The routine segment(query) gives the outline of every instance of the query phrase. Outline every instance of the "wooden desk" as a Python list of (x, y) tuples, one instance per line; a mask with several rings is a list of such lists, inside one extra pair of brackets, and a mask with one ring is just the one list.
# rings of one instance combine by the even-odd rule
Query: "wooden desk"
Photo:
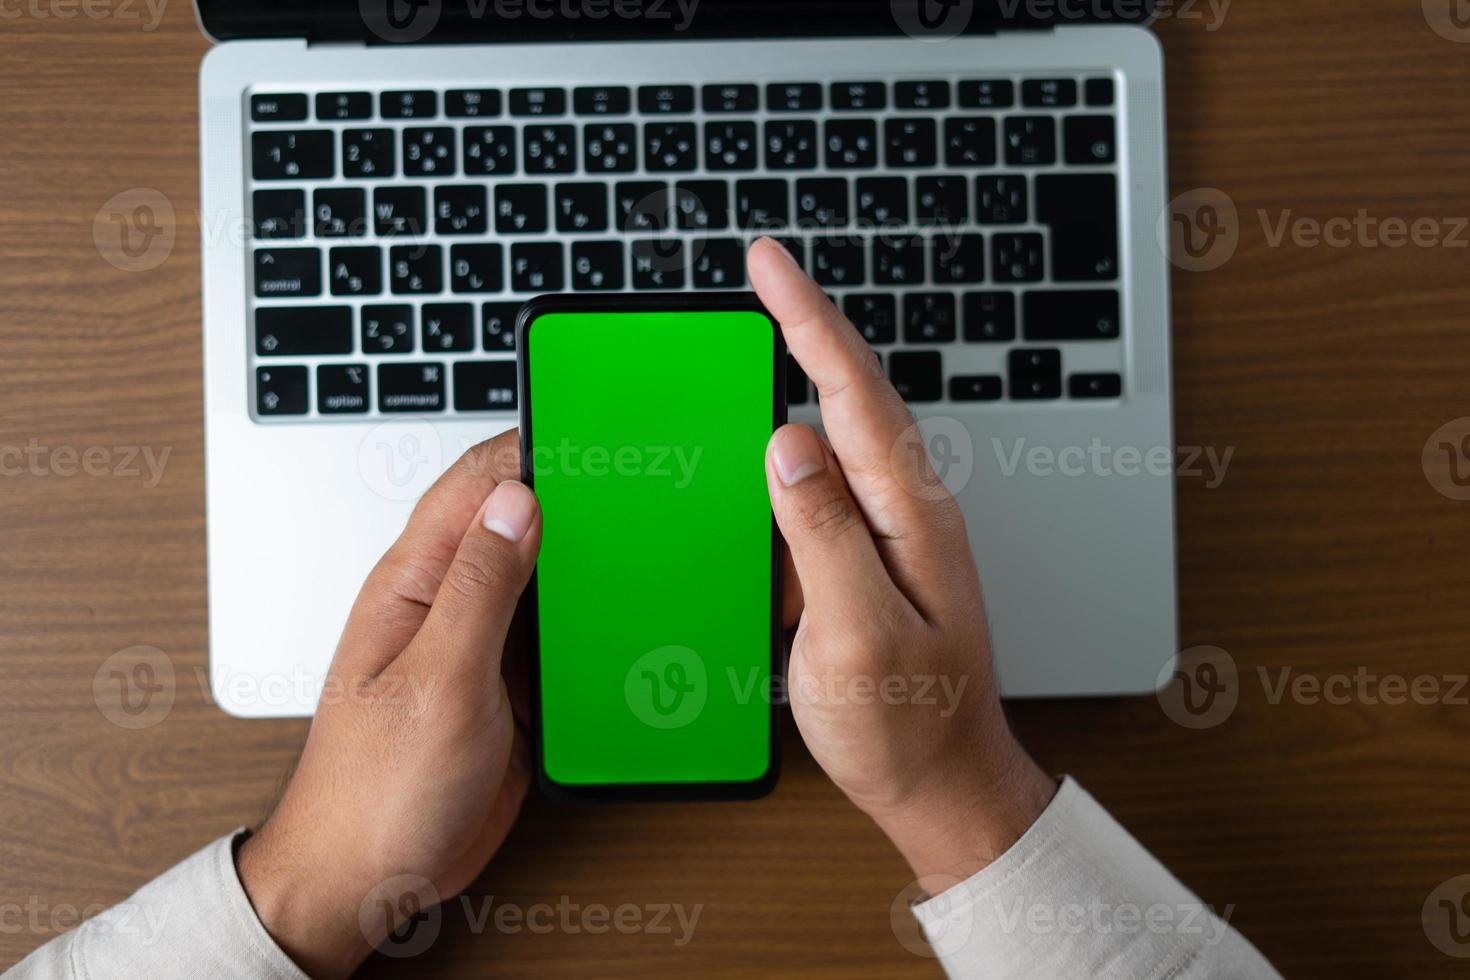
[[(1168, 51), (1173, 192), (1218, 187), (1239, 207), (1240, 249), (1222, 269), (1174, 275), (1178, 443), (1236, 450), (1221, 486), (1186, 477), (1178, 485), (1183, 643), (1228, 649), (1242, 672), (1240, 705), (1224, 725), (1194, 733), (1171, 723), (1154, 699), (1015, 704), (1016, 725), (1045, 767), (1075, 774), (1180, 876), (1230, 917), (1287, 975), (1452, 976), (1462, 968), (1425, 939), (1420, 908), (1439, 882), (1470, 871), (1470, 710), (1462, 705), (1272, 704), (1257, 668), (1321, 677), (1357, 671), (1441, 678), (1470, 671), (1470, 505), (1437, 494), (1420, 468), (1421, 446), (1442, 423), (1470, 414), (1470, 249), (1269, 244), (1279, 217), (1435, 219), (1470, 215), (1467, 125), (1470, 49), (1433, 33), (1415, 1), (1302, 0), (1235, 4), (1214, 32), (1201, 20), (1166, 19), (1156, 27)], [(155, 32), (143, 20), (19, 17), (0, 27), (0, 448), (144, 446), (171, 453), (156, 487), (143, 476), (17, 476), (0, 479), (0, 899), (0, 964), (8, 965), (73, 921), (67, 910), (115, 902), (198, 846), (267, 812), (307, 731), (305, 721), (236, 722), (207, 704), (195, 674), (206, 667), (195, 75), (206, 46), (187, 3), (176, 0)], [(693, 942), (676, 948), (673, 935), (471, 934), (464, 914), (449, 912), (441, 941), (415, 963), (420, 976), (450, 976), (937, 976), (934, 964), (904, 949), (889, 926), (890, 903), (910, 878), (901, 862), (792, 741), (780, 791), (757, 806), (562, 807), (535, 801), (473, 894), (474, 901), (703, 904)], [(93, 673), (113, 651), (139, 643), (164, 650), (180, 672), (176, 702), (165, 724), (130, 732), (103, 719), (92, 700)], [(134, 186), (160, 190), (177, 210), (177, 244), (160, 268), (130, 274), (98, 260), (91, 225), (103, 201)], [(14, 930), (18, 908), (39, 908), (43, 928)], [(395, 964), (377, 961), (365, 973), (391, 976)]]

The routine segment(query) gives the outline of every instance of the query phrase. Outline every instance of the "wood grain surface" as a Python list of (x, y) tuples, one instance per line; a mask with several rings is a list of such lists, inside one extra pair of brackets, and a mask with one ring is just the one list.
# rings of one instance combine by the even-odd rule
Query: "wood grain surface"
[[(1131, 830), (1291, 976), (1456, 976), (1464, 967), (1428, 941), (1420, 910), (1439, 883), (1470, 871), (1470, 707), (1443, 696), (1470, 668), (1470, 506), (1435, 491), (1420, 452), (1440, 425), (1470, 414), (1470, 248), (1434, 245), (1272, 243), (1277, 223), (1347, 217), (1430, 219), (1445, 238), (1470, 211), (1470, 47), (1435, 32), (1417, 0), (1297, 0), (1229, 4), (1222, 23), (1204, 4), (1155, 26), (1167, 50), (1172, 193), (1219, 188), (1238, 208), (1239, 249), (1217, 270), (1174, 274), (1177, 442), (1234, 453), (1222, 484), (1181, 476), (1178, 519), (1183, 645), (1223, 647), (1239, 666), (1239, 705), (1221, 725), (1195, 732), (1172, 722), (1155, 698), (1013, 704), (1018, 731), (1047, 769), (1076, 774)], [(4, 968), (100, 904), (113, 903), (205, 842), (267, 813), (307, 732), (305, 721), (235, 721), (207, 703), (200, 341), (196, 71), (206, 46), (187, 3), (171, 0), (154, 31), (146, 5), (103, 4), (108, 16), (42, 17), (74, 5), (5, 3), (0, 42), (0, 447), (43, 447), (43, 472), (0, 477), (0, 960)], [(837, 794), (795, 740), (787, 740), (785, 777), (774, 797), (751, 806), (560, 806), (532, 799), (511, 839), (470, 894), (476, 916), (486, 902), (702, 907), (692, 942), (672, 935), (479, 930), (459, 906), (445, 912), (442, 938), (412, 965), (416, 976), (938, 976), (935, 964), (904, 947), (890, 924), (890, 907), (910, 876), (878, 832)], [(134, 731), (110, 723), (94, 702), (93, 675), (113, 652), (138, 644), (163, 650), (177, 675), (176, 700), (165, 722)], [(166, 261), (150, 271), (122, 271), (99, 258), (93, 220), (112, 195), (137, 187), (159, 190), (175, 209), (176, 242)], [(1283, 669), (1319, 680), (1362, 672), (1442, 681), (1435, 703), (1390, 705), (1354, 693), (1341, 705), (1272, 694)], [(127, 473), (126, 447), (167, 454), (161, 480)], [(102, 447), (90, 474), (67, 475), (66, 450)], [(399, 975), (399, 964), (379, 958), (365, 975)]]

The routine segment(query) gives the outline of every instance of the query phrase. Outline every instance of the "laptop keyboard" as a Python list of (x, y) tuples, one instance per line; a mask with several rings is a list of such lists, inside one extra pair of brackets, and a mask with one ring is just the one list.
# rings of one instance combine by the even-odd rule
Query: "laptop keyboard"
[[(912, 403), (1089, 403), (1123, 396), (1116, 116), (1113, 78), (1086, 75), (577, 87), (474, 88), (251, 93), (249, 101), (251, 408), (260, 421), (405, 413), (489, 413), (515, 411), (514, 323), (521, 302), (540, 293), (743, 289), (745, 245), (760, 233), (782, 240), (872, 344), (900, 392)], [(791, 404), (809, 403), (811, 387), (792, 361), (788, 378)]]

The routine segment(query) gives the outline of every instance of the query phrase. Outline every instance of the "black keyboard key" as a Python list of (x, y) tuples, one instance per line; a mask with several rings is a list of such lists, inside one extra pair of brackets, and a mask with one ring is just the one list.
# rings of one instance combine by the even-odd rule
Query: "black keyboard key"
[(858, 179), (856, 183), (856, 213), (858, 226), (865, 228), (879, 228), (906, 224), (909, 219), (908, 183), (905, 177), (873, 177)]
[(622, 241), (584, 241), (571, 243), (572, 290), (580, 292), (621, 290), (625, 284), (624, 263), (624, 246)]
[(866, 247), (864, 242), (855, 236), (817, 237), (811, 241), (812, 256), (812, 276), (821, 286), (848, 287), (861, 285), (866, 279)]
[(306, 367), (294, 366), (263, 366), (256, 369), (256, 408), (258, 414), (273, 416), (305, 414), (308, 410), (308, 376)]
[(426, 354), (441, 351), (465, 352), (474, 349), (474, 311), (470, 303), (430, 303), (421, 308), (421, 343)]
[(445, 96), (445, 113), (450, 118), (477, 118), (498, 116), (502, 110), (502, 97), (500, 91), (493, 89), (465, 89), (446, 91)]
[(286, 239), (303, 237), (305, 233), (305, 194), (299, 190), (255, 190), (252, 196), (251, 222), (256, 239)]
[(904, 340), (912, 344), (945, 343), (954, 341), (957, 336), (955, 302), (954, 296), (949, 293), (910, 293), (904, 297)]
[(1056, 145), (1055, 120), (1048, 116), (1014, 116), (1006, 118), (1004, 126), (1007, 165), (1048, 165), (1056, 162)]
[(849, 220), (848, 183), (845, 178), (810, 178), (798, 180), (796, 185), (797, 226), (802, 230), (845, 226)]
[(1118, 292), (1114, 290), (1058, 290), (1025, 293), (1022, 299), (1024, 334), (1027, 341), (1114, 340), (1120, 336), (1120, 305)]
[(1061, 352), (1057, 349), (1017, 349), (1009, 352), (1008, 363), (1010, 374), (1034, 374), (1061, 375)]
[(1058, 281), (1112, 281), (1118, 277), (1117, 189), (1115, 176), (1110, 173), (1050, 174), (1037, 177), (1037, 221), (1051, 226), (1052, 277)]
[(361, 308), (361, 334), (362, 350), (364, 354), (392, 354), (411, 353), (414, 348), (413, 324), (414, 320), (413, 306), (404, 304), (368, 305)]
[(637, 138), (636, 127), (632, 124), (590, 124), (584, 127), (584, 166), (590, 174), (603, 173), (624, 173), (634, 171), (637, 163)]
[(939, 401), (943, 395), (942, 372), (942, 358), (938, 352), (926, 351), (896, 351), (888, 357), (889, 378), (905, 401), (926, 402)]
[(322, 289), (321, 272), (321, 251), (315, 248), (286, 248), (282, 249), (257, 249), (254, 254), (254, 294), (258, 297), (304, 297), (320, 295)]
[(767, 109), (772, 112), (801, 111), (813, 111), (822, 109), (823, 97), (821, 85), (816, 83), (773, 83), (766, 86)]
[(377, 187), (374, 192), (374, 222), (377, 235), (382, 237), (395, 236), (418, 236), (427, 232), (426, 191), (421, 187)]
[(284, 122), (305, 120), (307, 115), (307, 100), (305, 94), (294, 93), (290, 94), (257, 94), (250, 96), (251, 119), (256, 122)]
[(332, 177), (335, 172), (334, 140), (331, 131), (293, 131), (256, 132), (252, 134), (252, 172), (255, 180), (320, 179)]
[(410, 91), (384, 91), (380, 97), (380, 114), (387, 119), (431, 118), (437, 114), (437, 97), (435, 92), (426, 90), (414, 90)]
[(1011, 375), (1009, 382), (1012, 400), (1054, 400), (1061, 397), (1061, 380), (1059, 376)]
[(449, 127), (409, 127), (403, 131), (403, 173), (408, 176), (420, 176), (451, 175), (455, 173), (455, 131)]
[(1085, 84), (1085, 97), (1086, 105), (1090, 107), (1105, 107), (1113, 105), (1115, 98), (1115, 87), (1113, 78), (1093, 78), (1087, 80)]
[(665, 238), (658, 240), (636, 240), (631, 243), (632, 265), (632, 286), (639, 290), (671, 290), (683, 288), (686, 262), (682, 243), (676, 239)]
[(573, 110), (579, 115), (626, 115), (631, 109), (631, 97), (629, 88), (620, 86), (593, 86), (575, 88), (573, 94)]
[(894, 99), (895, 107), (901, 109), (921, 109), (932, 110), (948, 108), (951, 100), (950, 84), (946, 81), (938, 80), (926, 80), (922, 81), (897, 81), (894, 86)]
[(704, 127), (705, 167), (712, 171), (755, 170), (758, 162), (758, 139), (756, 123), (749, 121), (731, 121), (727, 122), (707, 122)]
[(544, 232), (548, 229), (548, 199), (547, 186), (543, 184), (499, 184), (495, 192), (495, 228), (497, 233), (508, 234)]
[(678, 228), (682, 230), (701, 231), (723, 230), (729, 226), (729, 213), (728, 184), (722, 180), (679, 181), (675, 186), (673, 203)]
[(1031, 79), (1022, 82), (1022, 102), (1026, 107), (1047, 108), (1060, 108), (1074, 106), (1077, 100), (1077, 83), (1070, 79)]
[(450, 249), (450, 272), (451, 290), (456, 293), (498, 292), (503, 288), (504, 280), (503, 266), (504, 262), (503, 246), (497, 243), (455, 244)]
[(745, 245), (741, 240), (732, 238), (693, 239), (690, 244), (690, 251), (693, 285), (699, 289), (738, 289), (745, 286)]
[(666, 229), (670, 226), (671, 192), (668, 184), (657, 181), (632, 181), (619, 183), (614, 186), (614, 201), (618, 229), (622, 231), (642, 231)]
[(710, 84), (702, 87), (702, 103), (705, 113), (754, 112), (759, 108), (759, 93), (755, 84)]
[(1114, 120), (1112, 116), (1100, 115), (1070, 116), (1064, 119), (1063, 127), (1064, 141), (1064, 159), (1069, 164), (1081, 165), (1114, 163), (1116, 158), (1116, 140)]
[(378, 395), (379, 411), (386, 413), (414, 413), (443, 411), (446, 402), (444, 370), (442, 364), (406, 364), (383, 363), (378, 365)]
[(557, 230), (563, 232), (601, 232), (608, 228), (608, 186), (602, 183), (565, 183), (556, 185), (554, 189), (554, 210)]
[(843, 301), (843, 310), (845, 314), (870, 345), (884, 345), (897, 342), (897, 299), (891, 294), (848, 294)]
[(987, 375), (953, 376), (949, 382), (949, 396), (952, 401), (968, 402), (996, 401), (1002, 397), (1002, 380), (999, 376)]
[(1029, 211), (1027, 181), (1023, 175), (980, 176), (976, 180), (976, 200), (977, 222), (990, 224), (1018, 224), (1027, 222)]
[(316, 370), (318, 412), (322, 414), (365, 414), (370, 408), (369, 367), (360, 364), (319, 365)]
[(566, 113), (566, 91), (559, 88), (515, 88), (510, 91), (509, 96), (510, 113), (514, 116), (558, 116)]
[(445, 185), (435, 188), (435, 232), (440, 235), (481, 235), (487, 232), (488, 224), (486, 192), (484, 185)]
[(454, 406), (457, 411), (513, 411), (517, 409), (517, 388), (516, 365), (512, 360), (481, 362), (458, 362), (453, 366), (454, 386)]
[(1115, 373), (1090, 373), (1088, 374), (1074, 374), (1068, 380), (1068, 395), (1074, 399), (1109, 399), (1121, 397), (1121, 377)]
[(368, 229), (366, 194), (362, 188), (318, 188), (313, 195), (313, 214), (315, 235), (321, 238), (366, 236)]
[(932, 279), (936, 284), (947, 285), (977, 283), (984, 280), (984, 236), (975, 232), (936, 237), (930, 244), (932, 259)]
[(644, 125), (644, 153), (645, 167), (652, 172), (693, 171), (697, 165), (698, 141), (696, 126), (692, 122), (658, 123), (649, 122)]
[(689, 85), (645, 85), (638, 88), (638, 107), (641, 114), (683, 114), (692, 113), (694, 109), (694, 88)]
[(799, 239), (785, 236), (772, 236), (772, 240), (786, 249), (800, 268), (806, 269), (806, 248), (804, 242)]
[(887, 85), (881, 81), (845, 82), (833, 83), (830, 87), (831, 108), (838, 111), (881, 110), (887, 107)]
[(873, 282), (882, 285), (908, 285), (922, 283), (925, 275), (925, 249), (923, 240), (917, 237), (881, 235), (873, 241), (874, 256), (873, 263)]
[(529, 293), (554, 292), (562, 290), (564, 285), (563, 248), (558, 242), (539, 243), (517, 243), (511, 246), (511, 284), (514, 291)]
[(953, 227), (968, 221), (968, 191), (966, 179), (958, 175), (918, 177), (916, 183), (916, 220), (921, 224)]
[(814, 169), (817, 164), (817, 124), (810, 120), (793, 120), (789, 121), (773, 121), (765, 123), (765, 162), (768, 169), (777, 170)]
[(1000, 233), (992, 236), (992, 265), (996, 282), (1032, 282), (1041, 280), (1044, 276), (1043, 239), (1039, 233)]
[(1061, 394), (1061, 353), (1055, 349), (1011, 350), (1008, 359), (1009, 386), (1013, 400), (1049, 400), (1059, 398)]
[(575, 126), (570, 125), (527, 125), (523, 132), (525, 172), (530, 175), (573, 173), (577, 166), (577, 147)]
[(255, 348), (257, 356), (283, 356), (349, 354), (353, 350), (352, 307), (346, 306), (279, 307), (259, 307), (255, 311), (256, 341)]
[(946, 118), (944, 126), (946, 164), (951, 167), (972, 167), (989, 166), (997, 163), (997, 128), (995, 120), (989, 117), (972, 116)]
[(1007, 292), (969, 292), (963, 295), (963, 337), (966, 342), (976, 343), (1012, 342), (1016, 337), (1016, 307), (1014, 294)]
[(480, 175), (505, 176), (515, 174), (517, 167), (516, 129), (510, 126), (477, 126), (465, 128), (463, 132), (463, 149), (464, 171), (467, 176)]
[(366, 296), (379, 294), (382, 290), (382, 253), (377, 246), (333, 247), (328, 254), (328, 275), (331, 293), (340, 296)]
[(937, 130), (935, 120), (931, 118), (889, 118), (884, 125), (886, 150), (885, 161), (889, 168), (918, 168), (935, 166), (937, 160), (936, 149)]
[(876, 122), (871, 119), (833, 119), (825, 123), (825, 154), (826, 166), (831, 169), (870, 169), (876, 167), (878, 162), (878, 139)]
[(1007, 108), (1014, 104), (1014, 85), (1010, 80), (979, 79), (961, 81), (958, 86), (958, 103), (963, 108)]
[(809, 380), (804, 371), (794, 358), (788, 354), (787, 359), (786, 392), (787, 405), (799, 405), (806, 404), (811, 400)]
[(765, 231), (790, 227), (789, 185), (784, 180), (774, 179), (737, 180), (735, 193), (736, 199), (736, 221), (741, 230)]
[(343, 175), (350, 178), (378, 178), (394, 176), (396, 171), (395, 138), (391, 129), (347, 129), (342, 132)]
[(487, 352), (514, 351), (516, 346), (516, 323), (522, 303), (518, 301), (505, 302), (482, 303), (482, 346)]
[(370, 92), (348, 92), (318, 93), (315, 98), (316, 117), (320, 120), (335, 121), (369, 119), (373, 113), (373, 101)]
[(391, 247), (389, 253), (389, 279), (391, 291), (396, 294), (420, 294), (441, 292), (443, 284), (443, 258), (441, 245), (404, 245)]

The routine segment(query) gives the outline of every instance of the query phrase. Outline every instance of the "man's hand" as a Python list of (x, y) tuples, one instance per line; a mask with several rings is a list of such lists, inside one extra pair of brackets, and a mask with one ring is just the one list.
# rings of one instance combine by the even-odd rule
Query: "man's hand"
[(793, 561), (803, 606), (791, 653), (789, 686), (795, 720), (810, 751), (838, 786), (887, 833), (919, 876), (966, 877), (993, 861), (1021, 836), (1045, 807), (1056, 787), (1016, 743), (1004, 719), (995, 685), (979, 581), (960, 509), (932, 469), (921, 432), (869, 346), (780, 245), (763, 238), (748, 255), (749, 276), (761, 300), (781, 325), (789, 349), (817, 389), (827, 444), (808, 426), (787, 425), (772, 436), (765, 465), (773, 508)]
[(472, 449), (424, 495), (402, 535), (373, 570), (350, 613), (301, 761), (279, 806), (258, 834), (244, 843), (238, 861), (241, 880), (261, 920), (283, 949), (317, 980), (348, 975), (371, 950), (358, 916), (365, 900), (391, 910), (423, 900), (423, 895), (391, 894), (398, 875), (427, 880), (434, 894), (446, 900), (466, 888), (502, 843), (517, 815), (531, 778), (526, 737), (514, 718), (501, 666), (508, 625), (536, 560), (543, 525), (533, 492), (518, 482), (517, 434), (513, 431)]

